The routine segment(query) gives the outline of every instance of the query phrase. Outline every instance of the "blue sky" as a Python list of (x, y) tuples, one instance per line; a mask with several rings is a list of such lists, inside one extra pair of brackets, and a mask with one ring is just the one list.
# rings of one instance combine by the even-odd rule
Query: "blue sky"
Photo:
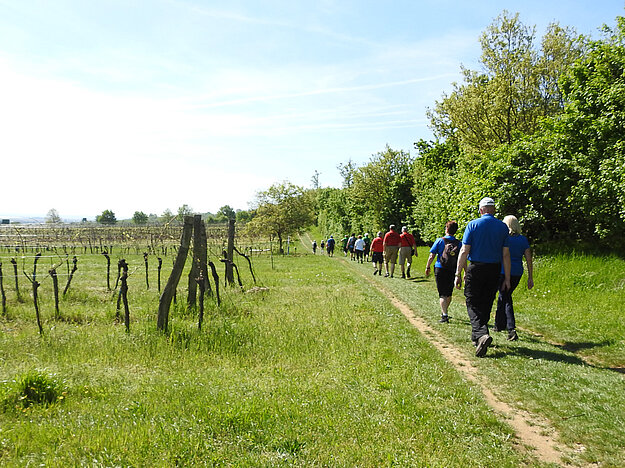
[(292, 1), (106, 0), (0, 0), (0, 216), (41, 216), (54, 207), (62, 217), (94, 217), (105, 209), (112, 209), (120, 220), (139, 210), (155, 214), (187, 204), (197, 212), (216, 211), (225, 204), (245, 210), (257, 191), (284, 180), (308, 187), (316, 170), (322, 186), (341, 186), (337, 165), (350, 159), (361, 165), (388, 146), (413, 153), (412, 142), (432, 138), (425, 113), (460, 77), (460, 64), (477, 70), (480, 52), (478, 36), (502, 11), (519, 12), (522, 23), (535, 27), (539, 39), (551, 21), (576, 28), (577, 32), (598, 37), (601, 24), (615, 25), (615, 16), (625, 14), (623, 0), (571, 1), (444, 1)]

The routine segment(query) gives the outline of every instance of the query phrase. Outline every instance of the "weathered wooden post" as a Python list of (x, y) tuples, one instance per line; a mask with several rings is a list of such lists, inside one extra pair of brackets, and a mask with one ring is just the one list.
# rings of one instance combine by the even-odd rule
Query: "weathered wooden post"
[(196, 306), (197, 294), (197, 286), (198, 288), (197, 280), (200, 260), (199, 259), (199, 253), (201, 241), (200, 227), (202, 222), (201, 215), (195, 215), (193, 219), (193, 251), (192, 262), (188, 278), (188, 284), (187, 307), (190, 309)]
[(216, 268), (213, 262), (209, 260), (208, 265), (211, 269), (212, 275), (214, 280), (216, 293), (218, 307), (220, 304), (219, 281), (219, 277), (217, 273)]
[(186, 260), (193, 231), (194, 218), (191, 216), (184, 216), (183, 232), (181, 238), (181, 244), (177, 254), (173, 269), (159, 301), (157, 324), (158, 329), (166, 332), (168, 327), (168, 320), (171, 303), (174, 293), (181, 277)]
[(200, 267), (199, 271), (199, 275), (196, 279), (200, 290), (199, 305), (198, 324), (198, 328), (201, 332), (204, 312), (204, 304), (205, 284), (205, 280), (202, 269)]
[(128, 287), (127, 282), (128, 274), (128, 270), (127, 265), (122, 273), (121, 278), (120, 295), (123, 301), (124, 307), (125, 312), (124, 319), (126, 331), (128, 334), (130, 331), (130, 315), (127, 295)]
[(233, 260), (234, 243), (235, 231), (235, 219), (229, 219), (228, 234), (226, 257), (225, 267), (226, 275), (226, 280), (229, 285), (234, 285), (234, 276), (232, 264)]

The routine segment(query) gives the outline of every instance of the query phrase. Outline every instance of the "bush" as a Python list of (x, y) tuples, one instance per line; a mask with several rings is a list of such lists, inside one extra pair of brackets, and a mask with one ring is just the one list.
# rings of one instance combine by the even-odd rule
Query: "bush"
[(5, 406), (9, 406), (27, 408), (36, 405), (41, 405), (47, 407), (64, 398), (64, 393), (61, 385), (54, 377), (38, 371), (30, 371), (15, 379), (15, 389), (6, 396), (4, 400)]

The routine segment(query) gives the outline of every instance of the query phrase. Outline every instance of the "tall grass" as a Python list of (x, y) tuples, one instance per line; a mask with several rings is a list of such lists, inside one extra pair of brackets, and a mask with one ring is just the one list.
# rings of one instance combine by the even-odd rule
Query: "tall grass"
[[(128, 335), (121, 324), (115, 324), (115, 294), (106, 290), (99, 257), (83, 257), (81, 274), (60, 307), (64, 320), (53, 321), (47, 285), (41, 291), (45, 334), (38, 336), (31, 304), (11, 300), (9, 315), (0, 323), (0, 395), (7, 397), (14, 391), (13, 380), (32, 369), (61, 381), (65, 398), (50, 405), (8, 406), (0, 413), (0, 463), (4, 466), (44, 465), (167, 466), (181, 465), (252, 466), (509, 466), (537, 464), (531, 456), (516, 451), (511, 430), (491, 412), (476, 389), (461, 378), (387, 300), (340, 263), (325, 256), (274, 257), (273, 267), (268, 257), (256, 259), (257, 274), (266, 289), (245, 293), (233, 288), (226, 290), (222, 307), (209, 300), (202, 332), (198, 332), (196, 313), (184, 308), (184, 292), (179, 290), (178, 305), (172, 310), (169, 334), (156, 332), (157, 292), (146, 289), (139, 270), (131, 277), (129, 294), (132, 324)], [(89, 261), (98, 267), (92, 277), (87, 266)]]
[[(487, 375), (497, 396), (513, 406), (531, 411), (547, 419), (558, 431), (570, 451), (565, 460), (575, 465), (596, 463), (602, 466), (625, 466), (625, 433), (622, 429), (625, 418), (624, 366), (625, 362), (623, 325), (625, 300), (621, 284), (625, 275), (625, 262), (619, 258), (576, 254), (538, 257), (536, 263), (534, 289), (528, 291), (523, 281), (514, 294), (517, 323), (520, 338), (519, 342), (508, 342), (506, 333), (493, 333), (494, 344), (484, 359), (475, 359), (480, 371)], [(474, 349), (470, 340), (470, 328), (462, 291), (455, 291), (450, 311), (452, 318), (450, 324), (439, 324), (440, 310), (434, 279), (423, 276), (428, 249), (419, 247), (419, 256), (411, 270), (416, 277), (410, 281), (376, 277), (371, 278), (410, 305), (413, 311), (446, 336), (451, 343), (471, 355)], [(352, 269), (370, 276), (370, 266), (347, 262)]]

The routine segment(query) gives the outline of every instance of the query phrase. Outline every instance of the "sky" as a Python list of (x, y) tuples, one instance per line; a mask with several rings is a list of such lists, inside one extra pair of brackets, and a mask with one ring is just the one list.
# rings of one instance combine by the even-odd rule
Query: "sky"
[(118, 219), (129, 219), (136, 210), (160, 215), (167, 209), (176, 212), (184, 203), (197, 213), (216, 212), (222, 205), (248, 210), (257, 192), (284, 181), (310, 188), (315, 172), (322, 187), (342, 185), (337, 166), (350, 160), (361, 166), (387, 147), (416, 154), (412, 142), (433, 138), (425, 112), (460, 80), (461, 65), (479, 71), (479, 36), (504, 10), (519, 14), (523, 25), (535, 26), (538, 43), (549, 23), (556, 22), (598, 39), (601, 25), (615, 26), (615, 17), (624, 14), (624, 0), (461, 0), (338, 1), (232, 0), (228, 2), (181, 0), (0, 0), (0, 217), (44, 216), (53, 208), (65, 219), (94, 218), (104, 210), (112, 210)]

